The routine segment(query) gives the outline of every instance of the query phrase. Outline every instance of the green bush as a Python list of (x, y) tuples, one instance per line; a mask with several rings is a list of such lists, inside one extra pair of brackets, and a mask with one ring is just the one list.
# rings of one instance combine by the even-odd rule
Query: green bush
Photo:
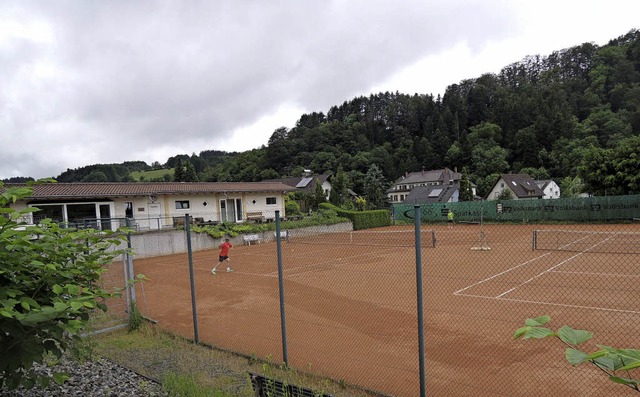
[(289, 200), (285, 204), (285, 212), (287, 216), (291, 216), (300, 215), (301, 213), (299, 204), (297, 202)]
[[(103, 301), (117, 292), (101, 289), (100, 277), (106, 270), (105, 265), (111, 263), (125, 251), (111, 249), (124, 243), (125, 235), (117, 236), (108, 230), (100, 232), (92, 229), (77, 230), (61, 227), (47, 218), (37, 226), (20, 224), (21, 220), (31, 212), (37, 212), (38, 208), (27, 208), (18, 211), (7, 207), (11, 203), (32, 195), (32, 188), (4, 188), (0, 182), (0, 277), (0, 371), (0, 385), (12, 389), (20, 385), (30, 389), (37, 383), (45, 387), (51, 378), (37, 375), (32, 371), (33, 363), (42, 363), (45, 357), (54, 357), (58, 359), (66, 352), (77, 354), (77, 343), (80, 339), (79, 335), (88, 324), (90, 314), (94, 309), (108, 310)], [(63, 383), (68, 377), (65, 373), (55, 373), (52, 377), (56, 383)]]
[(391, 223), (391, 217), (389, 211), (385, 210), (352, 211), (345, 210), (328, 203), (323, 203), (318, 207), (325, 210), (332, 210), (336, 212), (338, 216), (350, 219), (352, 221), (354, 230), (360, 230), (364, 229), (389, 226)]

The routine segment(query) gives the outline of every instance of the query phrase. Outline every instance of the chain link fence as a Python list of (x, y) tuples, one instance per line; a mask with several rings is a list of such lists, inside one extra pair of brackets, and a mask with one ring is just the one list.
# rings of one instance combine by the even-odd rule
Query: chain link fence
[[(127, 327), (129, 322), (130, 301), (135, 300), (135, 291), (130, 287), (129, 280), (134, 279), (133, 270), (133, 255), (122, 254), (118, 261), (105, 265), (105, 271), (101, 277), (101, 283), (100, 287), (104, 290), (110, 292), (117, 292), (116, 295), (107, 299), (103, 303), (109, 308), (106, 312), (99, 309), (94, 310), (91, 314), (91, 320), (88, 328), (85, 332), (95, 334)], [(122, 243), (120, 247), (113, 247), (120, 249), (125, 249), (130, 243), (131, 234), (127, 235), (127, 243)]]
[[(481, 208), (469, 208), (470, 218), (459, 216), (449, 223), (441, 206), (420, 206), (418, 213), (427, 215), (416, 229), (411, 206), (394, 208), (394, 226), (354, 231), (351, 223), (338, 220), (320, 225), (319, 213), (290, 221), (255, 220), (231, 227), (194, 228), (186, 221), (183, 229), (132, 235), (135, 274), (144, 274), (149, 280), (137, 288), (141, 312), (162, 326), (184, 337), (256, 358), (262, 359), (366, 389), (377, 395), (416, 396), (422, 392), (434, 396), (535, 396), (633, 395), (632, 389), (609, 381), (602, 371), (588, 365), (573, 367), (564, 359), (564, 346), (558, 340), (513, 340), (513, 334), (527, 318), (550, 315), (552, 328), (565, 325), (594, 332), (594, 339), (583, 347), (590, 352), (597, 349), (596, 344), (637, 349), (640, 285), (640, 223), (634, 220), (635, 211), (617, 219), (585, 222), (563, 218), (532, 222), (535, 217), (517, 210), (518, 220), (486, 217), (488, 203), (480, 203)], [(220, 245), (227, 237), (233, 246), (215, 275), (210, 271), (219, 261)], [(345, 394), (339, 389), (326, 390), (337, 396)], [(194, 249), (187, 253), (188, 239)]]

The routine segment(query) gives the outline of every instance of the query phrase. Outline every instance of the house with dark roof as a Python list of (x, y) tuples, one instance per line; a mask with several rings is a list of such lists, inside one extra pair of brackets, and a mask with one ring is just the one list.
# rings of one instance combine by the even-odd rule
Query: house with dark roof
[(452, 184), (429, 186), (422, 186), (414, 187), (404, 199), (404, 203), (415, 204), (447, 202), (455, 202), (459, 201), (459, 192), (460, 186), (458, 182), (452, 183)]
[[(386, 192), (389, 203), (400, 203), (449, 202), (458, 201), (459, 188), (459, 184), (462, 174), (444, 167), (444, 169), (407, 173), (403, 176), (397, 179), (393, 184)], [(424, 199), (429, 199), (426, 201), (419, 201)], [(417, 189), (414, 194), (414, 189)]]
[[(317, 184), (320, 184), (324, 193), (325, 199), (329, 199), (332, 187), (331, 183), (332, 173), (320, 174), (314, 174), (309, 170), (305, 170), (302, 176), (270, 180), (272, 182), (280, 182), (293, 188), (298, 192), (302, 192), (308, 195), (314, 195)], [(297, 200), (296, 201), (300, 207), (300, 210), (305, 213), (311, 210), (308, 201), (304, 198)]]
[(293, 177), (270, 180), (272, 182), (280, 182), (286, 185), (293, 187), (298, 191), (302, 191), (309, 194), (314, 194), (317, 184), (320, 183), (326, 198), (328, 199), (331, 191), (331, 180), (332, 174), (311, 174), (310, 171), (306, 170), (305, 175), (298, 177)]
[(561, 195), (560, 188), (555, 181), (551, 180), (535, 180), (535, 182), (540, 188), (543, 192), (543, 199), (555, 199), (560, 198)]
[(518, 200), (527, 199), (540, 199), (544, 196), (543, 192), (535, 181), (528, 174), (501, 174), (500, 176), (486, 197), (487, 200), (497, 200), (502, 195), (505, 190), (510, 191), (514, 199)]
[[(206, 223), (257, 221), (275, 220), (275, 211), (280, 211), (280, 216), (285, 217), (285, 194), (296, 189), (280, 182), (146, 182), (124, 183), (50, 183), (33, 185), (31, 196), (10, 205), (16, 209), (37, 207), (39, 211), (25, 215), (23, 222), (29, 224), (36, 224), (45, 218), (74, 227), (93, 227), (101, 230), (108, 229), (114, 230), (121, 226), (132, 226), (141, 230), (153, 230), (176, 226), (176, 222), (184, 222), (186, 213), (196, 221)], [(0, 188), (0, 193), (13, 186), (26, 186), (15, 184), (8, 184)]]

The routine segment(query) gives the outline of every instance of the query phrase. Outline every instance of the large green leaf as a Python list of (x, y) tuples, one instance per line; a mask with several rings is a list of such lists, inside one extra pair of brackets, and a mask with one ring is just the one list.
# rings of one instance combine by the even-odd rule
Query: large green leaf
[(581, 364), (587, 361), (588, 361), (588, 355), (585, 353), (579, 350), (571, 348), (567, 348), (565, 351), (565, 356), (568, 361), (571, 365), (576, 365)]
[(613, 352), (619, 356), (624, 360), (628, 362), (633, 361), (640, 361), (640, 350), (636, 349), (614, 349)]
[(619, 376), (610, 376), (609, 379), (614, 382), (616, 383), (633, 386), (637, 388), (640, 383), (639, 384), (640, 381), (636, 379), (617, 377)]
[(540, 327), (531, 327), (526, 333), (524, 337), (524, 339), (531, 339), (529, 338), (540, 339), (545, 338), (550, 336), (554, 336), (556, 335), (551, 329)]
[(551, 320), (550, 316), (542, 316), (534, 318), (529, 318), (525, 320), (525, 325), (527, 325), (533, 327), (539, 327), (544, 325), (550, 321)]
[(64, 303), (63, 305), (65, 309), (59, 310), (61, 306), (56, 303), (58, 309), (48, 306), (43, 307), (40, 311), (33, 311), (27, 314), (23, 318), (19, 320), (21, 324), (30, 327), (34, 326), (40, 323), (46, 322), (54, 319), (59, 316), (67, 307)]
[(620, 365), (621, 361), (615, 356), (608, 355), (606, 356), (593, 359), (594, 364), (601, 368), (605, 369), (609, 371), (614, 371), (622, 365)]
[(53, 374), (53, 379), (56, 384), (61, 385), (67, 380), (70, 379), (70, 375), (68, 373), (62, 372), (58, 372)]
[(517, 339), (525, 335), (527, 331), (529, 331), (531, 327), (527, 326), (517, 329), (514, 333), (513, 338), (516, 339)]
[(558, 330), (558, 335), (562, 341), (568, 344), (576, 346), (587, 341), (591, 339), (593, 335), (591, 332), (583, 330), (575, 330), (570, 327), (565, 325)]

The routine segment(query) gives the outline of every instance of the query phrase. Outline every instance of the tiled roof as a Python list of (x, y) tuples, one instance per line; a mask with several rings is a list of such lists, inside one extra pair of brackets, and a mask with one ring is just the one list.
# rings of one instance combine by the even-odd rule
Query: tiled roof
[(527, 174), (502, 174), (501, 177), (516, 196), (520, 198), (529, 197), (541, 197), (545, 194), (543, 192), (533, 179)]
[[(295, 188), (310, 191), (314, 191), (316, 183), (316, 179), (322, 183), (328, 180), (331, 176), (331, 174), (315, 174), (308, 177), (292, 177), (280, 179), (268, 180), (271, 182), (281, 182), (287, 185)], [(298, 185), (306, 178), (310, 178), (310, 182), (306, 184), (302, 187)]]
[[(32, 186), (33, 192), (29, 198), (58, 198), (81, 197), (105, 197), (128, 196), (142, 196), (164, 194), (220, 193), (225, 192), (277, 192), (294, 191), (292, 187), (279, 182), (124, 182), (118, 183), (108, 182), (104, 183), (55, 183), (37, 184)], [(2, 193), (6, 188), (16, 186), (26, 186), (23, 184), (5, 184), (4, 188), (0, 188)]]
[(411, 184), (431, 182), (435, 182), (448, 183), (450, 180), (457, 181), (461, 179), (461, 173), (455, 172), (447, 168), (443, 169), (424, 171), (410, 173), (402, 177), (395, 181), (395, 184)]
[(404, 201), (404, 203), (411, 204), (429, 203), (444, 202), (448, 202), (455, 192), (459, 187), (458, 182), (453, 184), (430, 186), (421, 186), (413, 188)]

